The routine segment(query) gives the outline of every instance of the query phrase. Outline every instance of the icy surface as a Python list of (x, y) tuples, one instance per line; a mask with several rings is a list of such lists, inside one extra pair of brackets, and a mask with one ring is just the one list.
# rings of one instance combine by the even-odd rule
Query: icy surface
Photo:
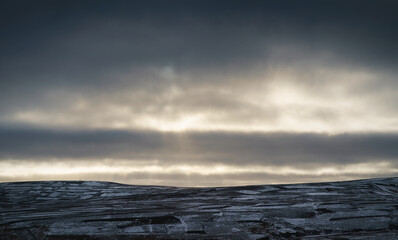
[(0, 239), (163, 239), (398, 239), (398, 178), (374, 179), (344, 182), (285, 185), (207, 188), (184, 188), (149, 186), (135, 186), (104, 182), (36, 182), (0, 183)]

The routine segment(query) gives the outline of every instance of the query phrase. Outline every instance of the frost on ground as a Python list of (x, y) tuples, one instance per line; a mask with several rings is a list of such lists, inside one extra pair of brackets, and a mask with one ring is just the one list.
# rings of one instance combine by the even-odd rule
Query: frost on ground
[(387, 178), (340, 182), (285, 185), (205, 188), (182, 188), (151, 186), (135, 186), (104, 182), (25, 182), (0, 184), (0, 239), (179, 239), (378, 239), (398, 239), (398, 178)]

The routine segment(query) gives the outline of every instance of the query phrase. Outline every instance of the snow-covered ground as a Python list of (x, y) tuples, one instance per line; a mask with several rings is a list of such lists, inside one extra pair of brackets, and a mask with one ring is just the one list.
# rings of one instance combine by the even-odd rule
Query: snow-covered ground
[(184, 188), (149, 186), (136, 186), (105, 182), (34, 182), (0, 183), (0, 239), (398, 239), (398, 178), (361, 180), (345, 182), (256, 186), (205, 188)]

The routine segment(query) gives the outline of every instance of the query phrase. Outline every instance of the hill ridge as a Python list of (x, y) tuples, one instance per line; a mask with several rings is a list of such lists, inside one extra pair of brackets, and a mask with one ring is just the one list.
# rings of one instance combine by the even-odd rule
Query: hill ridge
[(398, 239), (398, 177), (332, 182), (222, 187), (190, 188), (159, 186), (131, 185), (97, 181), (61, 181), (15, 182), (0, 183), (0, 239), (180, 239), (320, 239)]

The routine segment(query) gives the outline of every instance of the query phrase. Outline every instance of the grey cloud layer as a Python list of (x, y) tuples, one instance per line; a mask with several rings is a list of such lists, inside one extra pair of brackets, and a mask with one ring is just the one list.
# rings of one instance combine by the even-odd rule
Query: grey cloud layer
[(2, 129), (0, 136), (0, 159), (35, 159), (40, 160), (63, 159), (72, 159), (95, 160), (107, 158), (124, 159), (134, 161), (151, 160), (158, 159), (162, 165), (181, 163), (181, 164), (213, 164), (217, 163), (231, 165), (254, 165), (273, 166), (277, 165), (296, 166), (312, 164), (347, 164), (385, 161), (396, 164), (398, 157), (398, 134), (344, 134), (332, 136), (321, 134), (308, 134), (277, 133), (255, 134), (212, 132), (171, 133), (108, 131), (65, 132), (42, 130), (18, 130)]
[[(327, 63), (393, 71), (398, 61), (396, 44), (398, 37), (396, 13), (397, 5), (396, 1), (382, 1), (376, 4), (372, 1), (325, 1), (321, 3), (317, 1), (274, 1), (261, 3), (257, 1), (171, 1), (166, 4), (161, 1), (138, 1), (131, 2), (115, 1), (111, 3), (103, 1), (88, 2), (61, 1), (56, 3), (49, 1), (32, 2), (28, 1), (2, 1), (2, 18), (0, 48), (2, 102), (8, 98), (8, 105), (36, 98), (43, 92), (56, 88), (100, 88), (105, 89), (123, 87), (127, 80), (120, 80), (118, 75), (131, 71), (135, 72), (127, 84), (135, 85), (143, 81), (151, 85), (163, 84), (159, 78), (150, 83), (148, 77), (143, 80), (138, 71), (144, 68), (170, 66), (179, 71), (186, 71), (196, 75), (198, 71), (225, 73), (250, 72), (253, 65), (264, 62), (268, 65), (280, 65), (291, 66), (304, 59), (311, 59), (316, 62), (320, 58), (329, 59)], [(199, 81), (223, 81), (207, 75)]]
[(79, 179), (84, 181), (93, 180), (109, 181), (123, 183), (138, 185), (159, 185), (197, 187), (209, 186), (256, 185), (283, 183), (296, 183), (336, 181), (344, 179), (346, 180), (382, 177), (389, 177), (391, 176), (379, 173), (367, 174), (325, 174), (321, 176), (312, 175), (278, 174), (279, 173), (271, 174), (266, 173), (262, 174), (218, 174), (212, 175), (190, 174), (172, 174), (152, 173), (148, 174), (144, 173), (125, 174), (105, 173), (78, 174), (53, 175), (49, 174), (45, 176), (34, 176), (23, 177), (19, 176), (13, 178), (0, 176), (0, 182), (11, 181), (26, 181), (51, 179), (74, 180)]
[[(398, 157), (398, 96), (395, 92), (398, 88), (398, 2), (393, 0), (371, 1), (310, 0), (246, 1), (229, 0), (179, 1), (46, 1), (5, 0), (0, 2), (0, 127), (0, 164), (11, 160), (18, 167), (18, 160), (73, 162), (113, 160), (142, 161), (159, 160), (158, 165), (196, 164), (209, 166), (215, 163), (240, 166), (247, 165), (302, 167), (315, 171), (320, 166), (340, 166), (357, 163), (388, 163), (395, 167)], [(255, 174), (246, 173), (229, 179), (254, 180)], [(178, 173), (157, 173), (157, 180), (170, 179)], [(370, 172), (355, 173), (349, 168), (351, 176), (378, 174)], [(271, 176), (264, 173), (258, 178), (281, 179), (280, 175)], [(203, 179), (203, 176), (192, 175), (192, 179)], [(305, 179), (297, 175), (288, 180)], [(142, 180), (151, 177), (142, 172)]]
[[(298, 122), (316, 122), (322, 126), (317, 131), (351, 131), (340, 127), (360, 116), (364, 122), (377, 122), (375, 130), (388, 131), (398, 125), (393, 120), (398, 115), (396, 90), (398, 82), (396, 76), (398, 31), (396, 17), (397, 2), (393, 1), (381, 1), (376, 4), (372, 1), (299, 1), (268, 1), (263, 3), (256, 1), (173, 1), (133, 1), (92, 2), (68, 1), (2, 1), (0, 9), (2, 18), (0, 31), (0, 121), (3, 125), (24, 124), (45, 127), (94, 128), (112, 128), (116, 126), (129, 129), (140, 129), (149, 117), (175, 123), (184, 116), (199, 113), (205, 115), (199, 124), (207, 130), (212, 122), (217, 130), (244, 128), (244, 121), (256, 129), (295, 130), (297, 123), (284, 129), (284, 119), (294, 118)], [(287, 96), (279, 96), (271, 102), (266, 98), (276, 91), (267, 88), (269, 84), (279, 85), (287, 82), (290, 87), (301, 90), (303, 95), (317, 98), (304, 99), (308, 104), (293, 103), (289, 106), (281, 106), (274, 102)], [(352, 124), (365, 131), (374, 130), (365, 124)], [(350, 109), (325, 103), (346, 102)], [(173, 89), (179, 89), (179, 95), (173, 95)], [(310, 125), (303, 129), (310, 132)], [(376, 120), (367, 115), (378, 116)]]

